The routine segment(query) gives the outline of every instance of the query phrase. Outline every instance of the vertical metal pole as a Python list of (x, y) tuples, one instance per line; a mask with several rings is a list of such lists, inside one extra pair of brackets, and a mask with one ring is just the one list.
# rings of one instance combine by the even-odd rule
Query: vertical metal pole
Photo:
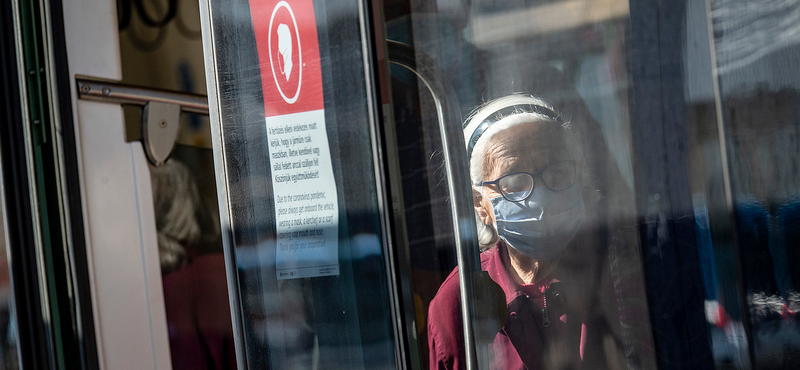
[(473, 294), (473, 272), (480, 269), (479, 249), (474, 221), (471, 185), (469, 176), (467, 156), (462, 141), (462, 120), (458, 104), (451, 86), (447, 83), (441, 70), (435, 62), (423, 53), (415, 52), (410, 46), (389, 40), (388, 44), (390, 63), (404, 67), (415, 73), (430, 91), (437, 111), (447, 178), (459, 273), (459, 285), (461, 297), (461, 311), (463, 324), (466, 360), (466, 369), (471, 370), (479, 369), (475, 335), (475, 310)]

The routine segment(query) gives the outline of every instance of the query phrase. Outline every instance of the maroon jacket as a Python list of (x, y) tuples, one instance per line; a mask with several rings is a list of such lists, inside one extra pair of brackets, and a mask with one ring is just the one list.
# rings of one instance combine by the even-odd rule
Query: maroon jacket
[[(581, 367), (587, 327), (583, 323), (581, 314), (570, 309), (561, 296), (554, 303), (553, 294), (557, 289), (557, 285), (570, 283), (560, 279), (557, 272), (538, 283), (522, 286), (513, 280), (504, 263), (508, 259), (506, 245), (501, 241), (496, 246), (481, 254), (481, 266), (504, 291), (508, 308), (508, 318), (505, 325), (488, 348), (492, 369), (527, 369), (531, 370), (546, 369), (575, 369)], [(446, 279), (431, 303), (428, 318), (428, 338), (431, 369), (465, 369), (465, 362), (458, 273), (457, 267)]]
[(212, 253), (194, 257), (188, 265), (163, 277), (164, 298), (169, 332), (172, 363), (173, 370), (236, 369), (236, 363), (224, 257), (222, 253)]

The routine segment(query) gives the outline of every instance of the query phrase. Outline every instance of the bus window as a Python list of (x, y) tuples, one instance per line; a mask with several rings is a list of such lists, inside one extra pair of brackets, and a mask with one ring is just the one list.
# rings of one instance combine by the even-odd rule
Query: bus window
[[(435, 96), (424, 74), (397, 63), (391, 65), (391, 87), (406, 223), (409, 288), (404, 298), (413, 311), (415, 368), (461, 368), (468, 365), (498, 368), (578, 368), (590, 363), (592, 368), (739, 368), (786, 367), (797, 351), (796, 294), (797, 158), (796, 75), (789, 66), (797, 53), (793, 4), (777, 2), (758, 7), (734, 1), (694, 1), (658, 4), (641, 1), (437, 1), (425, 3), (391, 0), (384, 1), (386, 37), (411, 49), (411, 62), (433, 61), (449, 88), (448, 96)], [(479, 315), (488, 305), (464, 296), (457, 283), (460, 278), (448, 201), (464, 196), (472, 198), (482, 268), (502, 290), (506, 313), (498, 328)], [(451, 163), (441, 142), (439, 100), (457, 101), (464, 126), (460, 146), (467, 154), (462, 163)], [(454, 194), (446, 188), (445, 165), (468, 168), (472, 194)], [(474, 331), (464, 323), (474, 319)]]
[(474, 332), (475, 361), (482, 368), (574, 368), (590, 362), (599, 368), (654, 368), (655, 350), (651, 334), (638, 232), (630, 116), (631, 75), (627, 70), (629, 22), (628, 2), (608, 2), (600, 13), (587, 1), (585, 8), (573, 9), (563, 2), (531, 3), (456, 2), (449, 5), (386, 1), (386, 38), (412, 46), (417, 59), (430, 58), (439, 66), (457, 101), (463, 129), (454, 145), (466, 152), (465, 163), (450, 164), (468, 168), (472, 189), (465, 194), (450, 194), (447, 190), (436, 108), (427, 87), (415, 74), (392, 64), (392, 91), (403, 178), (413, 298), (416, 303), (419, 368), (463, 368), (470, 362), (459, 305), (461, 300), (448, 204), (455, 197), (467, 197), (475, 203), (472, 218), (481, 252), (481, 267), (501, 291), (502, 316), (499, 324), (483, 325), (485, 318), (478, 318)]
[(232, 297), (239, 368), (382, 369), (395, 367), (397, 355), (393, 316), (394, 308), (384, 211), (386, 206), (376, 139), (378, 114), (374, 91), (370, 39), (364, 36), (368, 21), (360, 2), (295, 1), (208, 1), (204, 13), (204, 36), (219, 197), (222, 230)]
[[(772, 368), (791, 367), (800, 349), (800, 333), (794, 320), (798, 307), (798, 258), (797, 245), (799, 176), (798, 171), (798, 134), (800, 127), (796, 110), (800, 78), (788, 65), (800, 52), (792, 15), (798, 11), (797, 4), (780, 2), (756, 8), (734, 1), (698, 2), (687, 4), (686, 89), (690, 134), (692, 189), (695, 199), (694, 206), (699, 226), (698, 249), (705, 254), (702, 263), (706, 277), (706, 302), (715, 362), (732, 364), (737, 368)], [(712, 48), (696, 49), (691, 45), (709, 44)]]

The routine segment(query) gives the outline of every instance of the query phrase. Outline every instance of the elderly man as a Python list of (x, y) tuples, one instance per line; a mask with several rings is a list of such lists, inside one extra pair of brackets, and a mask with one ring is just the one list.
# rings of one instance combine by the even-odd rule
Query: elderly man
[[(598, 286), (596, 273), (601, 262), (593, 259), (588, 251), (604, 248), (598, 233), (598, 220), (596, 216), (597, 191), (592, 188), (584, 155), (569, 124), (562, 121), (552, 106), (537, 98), (524, 95), (510, 95), (485, 104), (469, 119), (464, 132), (473, 183), (473, 194), (480, 244), (484, 251), (481, 255), (481, 266), (504, 291), (508, 310), (508, 320), (489, 347), (493, 369), (552, 369), (607, 368), (605, 352), (619, 342), (597, 304)], [(457, 268), (441, 286), (429, 309), (428, 334), (431, 369), (463, 369), (465, 358), (461, 323)]]

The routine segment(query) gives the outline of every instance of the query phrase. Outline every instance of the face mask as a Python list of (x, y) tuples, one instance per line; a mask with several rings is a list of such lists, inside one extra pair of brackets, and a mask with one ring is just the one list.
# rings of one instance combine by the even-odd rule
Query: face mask
[(526, 200), (519, 202), (511, 202), (500, 196), (491, 199), (498, 235), (516, 250), (531, 258), (541, 261), (549, 261), (559, 255), (568, 245), (572, 241), (586, 216), (586, 212), (580, 188), (576, 183), (569, 188), (561, 191), (553, 191), (544, 186), (537, 186)]

